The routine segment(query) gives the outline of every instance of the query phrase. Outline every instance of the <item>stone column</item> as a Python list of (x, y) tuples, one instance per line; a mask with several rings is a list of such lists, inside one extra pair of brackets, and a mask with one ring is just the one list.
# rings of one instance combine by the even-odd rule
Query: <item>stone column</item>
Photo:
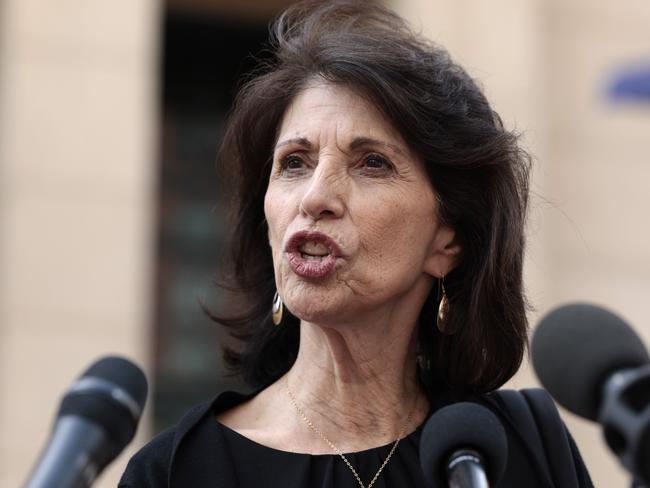
[[(102, 354), (115, 353), (135, 359), (147, 369), (150, 351), (149, 324), (151, 304), (155, 174), (154, 153), (156, 121), (159, 6), (155, 0), (47, 0), (5, 0), (0, 6), (0, 398), (0, 486), (20, 486), (47, 439), (58, 403), (65, 389), (90, 362)], [(128, 452), (116, 461), (96, 486), (115, 486)], [(146, 421), (140, 433), (147, 433)]]

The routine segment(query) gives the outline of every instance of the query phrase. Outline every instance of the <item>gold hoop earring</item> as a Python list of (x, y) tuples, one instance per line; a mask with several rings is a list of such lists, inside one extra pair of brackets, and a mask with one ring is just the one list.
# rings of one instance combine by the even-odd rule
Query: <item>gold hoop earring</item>
[(274, 325), (279, 326), (281, 323), (283, 315), (283, 301), (276, 290), (273, 300), (272, 307), (272, 318)]
[(449, 307), (449, 303), (447, 297), (446, 291), (444, 285), (444, 274), (438, 281), (438, 297), (439, 303), (436, 324), (437, 327), (440, 332), (444, 333), (445, 329), (445, 321), (448, 311)]

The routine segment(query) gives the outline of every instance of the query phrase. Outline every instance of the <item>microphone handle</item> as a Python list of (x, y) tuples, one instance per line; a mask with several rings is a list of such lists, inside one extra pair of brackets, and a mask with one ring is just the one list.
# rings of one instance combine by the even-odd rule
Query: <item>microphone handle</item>
[(104, 429), (94, 422), (76, 415), (67, 415), (57, 419), (52, 435), (39, 459), (23, 488), (89, 488), (105, 464), (104, 460), (110, 460), (111, 454)]
[(449, 482), (449, 488), (489, 488), (488, 480), (484, 470), (482, 458), (478, 452), (468, 449), (463, 449), (453, 453), (447, 466), (447, 474)]

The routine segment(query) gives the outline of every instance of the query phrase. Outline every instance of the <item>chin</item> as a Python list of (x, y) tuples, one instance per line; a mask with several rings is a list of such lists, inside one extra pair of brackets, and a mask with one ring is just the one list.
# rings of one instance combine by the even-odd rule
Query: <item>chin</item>
[(290, 294), (284, 299), (285, 305), (293, 315), (302, 320), (310, 322), (327, 322), (332, 320), (340, 313), (344, 306), (337, 298), (328, 293), (306, 293), (302, 289), (299, 293)]
[(335, 318), (340, 310), (338, 307), (328, 307), (321, 303), (302, 303), (298, 304), (288, 304), (288, 308), (292, 314), (302, 321), (313, 322), (317, 323), (322, 322), (328, 322)]

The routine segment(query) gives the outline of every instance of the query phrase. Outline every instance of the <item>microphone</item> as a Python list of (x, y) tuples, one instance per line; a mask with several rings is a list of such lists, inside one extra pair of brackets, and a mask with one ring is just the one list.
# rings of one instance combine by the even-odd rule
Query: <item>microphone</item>
[(433, 414), (424, 427), (420, 443), (420, 461), (426, 481), (432, 487), (448, 486), (452, 488), (487, 488), (498, 483), (505, 470), (508, 453), (506, 434), (500, 422), (492, 412), (483, 406), (473, 403), (463, 402), (444, 407)]
[(59, 407), (52, 434), (24, 488), (86, 488), (90, 486), (102, 470), (120, 453), (133, 437), (146, 400), (148, 387), (146, 377), (139, 367), (124, 358), (111, 356), (100, 359), (92, 364), (67, 391)]
[(577, 303), (562, 306), (546, 315), (540, 322), (534, 334), (531, 349), (533, 366), (540, 381), (558, 403), (577, 415), (600, 423), (607, 443), (628, 470), (638, 479), (648, 485), (650, 477), (650, 359), (643, 343), (630, 326), (614, 313), (594, 305)]

